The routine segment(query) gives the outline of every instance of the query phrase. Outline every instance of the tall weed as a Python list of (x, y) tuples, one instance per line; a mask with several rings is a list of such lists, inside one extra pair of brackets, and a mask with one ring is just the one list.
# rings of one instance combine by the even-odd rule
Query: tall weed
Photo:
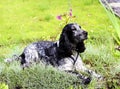
[[(120, 26), (118, 21), (115, 15), (113, 10), (106, 0), (100, 0), (99, 0), (101, 4), (102, 4), (107, 14), (115, 29), (115, 32), (117, 33), (113, 34), (112, 32), (112, 35), (116, 42), (120, 45)], [(104, 1), (107, 6), (107, 9), (106, 7), (105, 9), (106, 5), (105, 7), (103, 3), (102, 2)], [(109, 9), (109, 10), (108, 11), (108, 9)]]

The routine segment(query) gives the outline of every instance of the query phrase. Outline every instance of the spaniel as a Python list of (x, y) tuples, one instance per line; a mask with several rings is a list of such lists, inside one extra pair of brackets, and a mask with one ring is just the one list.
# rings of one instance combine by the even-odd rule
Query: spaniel
[[(46, 65), (52, 65), (54, 67), (58, 68), (60, 70), (68, 72), (82, 79), (82, 83), (85, 84), (89, 84), (92, 78), (96, 78), (98, 79), (102, 78), (102, 76), (89, 69), (87, 69), (84, 65), (80, 56), (78, 55), (81, 53), (85, 51), (84, 39), (86, 41), (88, 34), (86, 31), (82, 30), (81, 26), (80, 26), (76, 23), (71, 23), (69, 24), (68, 24), (64, 27), (60, 36), (59, 41), (55, 42), (47, 41), (42, 41), (33, 43), (29, 45), (25, 48), (23, 52), (19, 57), (18, 59), (21, 61), (21, 64), (23, 68), (30, 66), (33, 62), (37, 62), (37, 63), (41, 62)], [(86, 77), (83, 73), (87, 73), (91, 76)], [(8, 58), (6, 61), (10, 61)], [(18, 58), (14, 58), (11, 60), (16, 59)]]

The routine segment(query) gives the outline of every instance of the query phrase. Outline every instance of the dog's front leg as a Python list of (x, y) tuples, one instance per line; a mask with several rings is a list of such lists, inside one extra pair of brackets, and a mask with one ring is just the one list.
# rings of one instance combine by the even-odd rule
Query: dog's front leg
[(81, 83), (85, 85), (89, 84), (91, 81), (91, 77), (90, 76), (86, 76), (82, 74), (75, 70), (73, 63), (73, 59), (69, 58), (63, 58), (65, 59), (61, 59), (58, 63), (59, 63), (59, 66), (57, 68), (62, 71), (64, 71), (73, 75), (74, 76), (79, 77), (77, 78), (81, 79)]
[(75, 66), (75, 69), (80, 72), (87, 73), (93, 78), (98, 78), (96, 79), (101, 80), (103, 77), (95, 72), (96, 71), (93, 71), (85, 67), (84, 63), (83, 63), (81, 58), (79, 56), (78, 58), (74, 66)]
[(81, 78), (81, 84), (87, 85), (88, 84), (91, 82), (91, 77), (87, 77), (83, 75), (76, 71), (69, 70), (64, 72), (71, 73), (73, 75), (77, 76), (80, 80)]

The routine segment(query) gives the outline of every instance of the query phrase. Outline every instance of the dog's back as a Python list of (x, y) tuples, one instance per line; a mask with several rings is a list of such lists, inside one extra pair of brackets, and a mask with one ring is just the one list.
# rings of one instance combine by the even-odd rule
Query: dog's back
[(26, 47), (21, 55), (20, 54), (21, 60), (21, 64), (23, 65), (24, 64), (28, 66), (30, 64), (34, 61), (35, 62), (41, 61), (43, 58), (44, 60), (43, 61), (46, 62), (47, 60), (46, 49), (47, 49), (54, 45), (54, 42), (48, 41), (39, 41), (41, 42), (36, 42), (31, 44)]
[(5, 59), (5, 62), (11, 62), (15, 60), (20, 60), (22, 66), (24, 67), (28, 66), (32, 63), (34, 62), (38, 62), (42, 60), (42, 61), (46, 62), (47, 60), (47, 55), (49, 55), (47, 51), (50, 51), (46, 49), (49, 49), (47, 48), (54, 47), (52, 46), (56, 43), (55, 42), (49, 41), (38, 41), (40, 42), (35, 42), (27, 46), (26, 46), (24, 50), (20, 56), (14, 56), (11, 58), (9, 58)]

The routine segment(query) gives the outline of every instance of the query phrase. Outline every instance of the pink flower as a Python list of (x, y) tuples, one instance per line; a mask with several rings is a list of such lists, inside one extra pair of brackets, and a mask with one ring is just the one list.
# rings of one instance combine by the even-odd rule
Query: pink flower
[(69, 16), (72, 17), (72, 12), (69, 12)]
[(58, 20), (62, 20), (62, 16), (60, 15), (58, 15), (57, 18)]
[(72, 17), (72, 9), (70, 9), (69, 12), (69, 16)]

